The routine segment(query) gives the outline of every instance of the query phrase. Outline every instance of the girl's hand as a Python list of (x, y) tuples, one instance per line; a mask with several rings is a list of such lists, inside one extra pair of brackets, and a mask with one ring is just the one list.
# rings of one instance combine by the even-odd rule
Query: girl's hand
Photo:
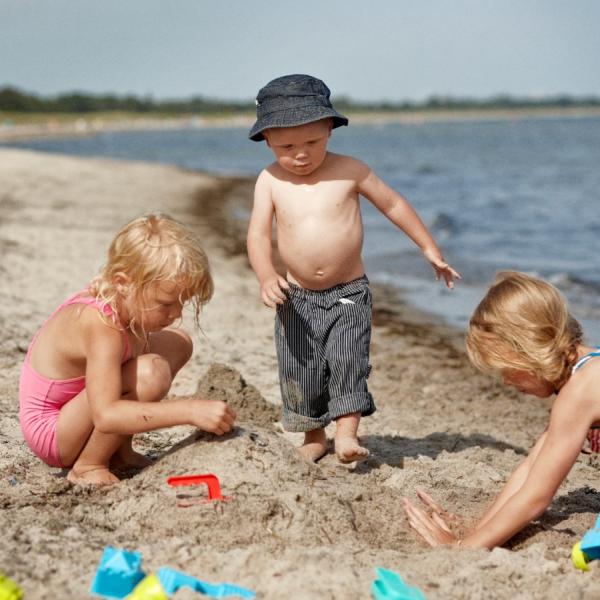
[(454, 515), (445, 511), (426, 493), (422, 489), (417, 489), (417, 494), (422, 502), (431, 512), (417, 507), (410, 502), (407, 498), (404, 498), (404, 509), (408, 519), (409, 525), (432, 547), (457, 544), (459, 540), (452, 532), (445, 521), (458, 521), (459, 519)]
[(287, 297), (284, 290), (289, 289), (289, 285), (285, 278), (277, 274), (271, 277), (270, 277), (261, 283), (261, 297), (264, 304), (271, 308), (275, 308), (277, 304), (283, 304)]
[(454, 287), (454, 279), (461, 279), (461, 275), (450, 266), (443, 258), (439, 252), (433, 249), (427, 249), (422, 252), (428, 261), (429, 261), (436, 273), (436, 279), (439, 280), (442, 276), (445, 281), (447, 287), (451, 289)]
[(192, 424), (205, 431), (219, 435), (229, 432), (234, 426), (236, 415), (235, 411), (225, 402), (221, 401), (202, 399), (194, 399), (192, 402), (194, 413)]
[(463, 527), (463, 519), (460, 517), (442, 508), (439, 504), (434, 501), (432, 497), (421, 488), (416, 488), (417, 495), (422, 502), (424, 504), (436, 514), (443, 518), (444, 520), (460, 527)]

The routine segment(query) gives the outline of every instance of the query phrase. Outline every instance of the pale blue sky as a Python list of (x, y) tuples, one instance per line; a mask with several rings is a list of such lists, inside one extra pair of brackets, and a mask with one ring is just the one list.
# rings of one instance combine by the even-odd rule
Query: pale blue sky
[(74, 90), (152, 95), (156, 98), (188, 97), (192, 95), (249, 100), (262, 85), (274, 77), (295, 72), (311, 73), (325, 80), (335, 95), (346, 95), (359, 100), (421, 100), (433, 94), (478, 97), (507, 93), (518, 96), (535, 96), (565, 93), (575, 95), (600, 94), (600, 0), (276, 0), (0, 0), (0, 86), (10, 84), (42, 95)]

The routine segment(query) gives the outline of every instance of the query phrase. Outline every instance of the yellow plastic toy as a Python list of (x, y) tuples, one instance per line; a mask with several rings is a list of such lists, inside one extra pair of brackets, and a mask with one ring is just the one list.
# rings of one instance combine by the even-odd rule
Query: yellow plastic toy
[(19, 586), (12, 580), (0, 572), (0, 600), (21, 600), (23, 596), (23, 593)]
[(161, 582), (156, 574), (152, 573), (148, 575), (136, 586), (131, 594), (127, 596), (127, 600), (169, 600), (169, 596), (166, 594)]
[(594, 526), (587, 531), (579, 542), (574, 545), (571, 554), (572, 562), (575, 567), (583, 571), (589, 571), (588, 563), (595, 560), (600, 560), (600, 517), (599, 515)]
[(581, 542), (577, 542), (572, 548), (571, 557), (573, 565), (578, 569), (585, 571), (589, 571), (588, 562), (590, 561), (590, 557), (586, 553), (581, 550)]

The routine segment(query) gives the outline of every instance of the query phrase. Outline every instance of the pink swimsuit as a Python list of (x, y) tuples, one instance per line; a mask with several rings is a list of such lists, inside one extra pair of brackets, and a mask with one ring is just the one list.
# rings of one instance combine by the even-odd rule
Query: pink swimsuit
[[(27, 443), (35, 454), (49, 466), (65, 468), (59, 456), (56, 428), (58, 418), (61, 407), (80, 393), (85, 387), (85, 376), (62, 380), (53, 380), (38, 374), (30, 365), (30, 355), (37, 338), (43, 326), (63, 308), (75, 304), (82, 304), (95, 307), (102, 313), (110, 318), (121, 328), (116, 315), (109, 305), (89, 296), (84, 291), (74, 295), (61, 304), (50, 316), (35, 335), (30, 344), (21, 371), (19, 390), (20, 411), (19, 415), (22, 432)], [(123, 330), (124, 353), (122, 363), (126, 362), (132, 356), (127, 333)]]

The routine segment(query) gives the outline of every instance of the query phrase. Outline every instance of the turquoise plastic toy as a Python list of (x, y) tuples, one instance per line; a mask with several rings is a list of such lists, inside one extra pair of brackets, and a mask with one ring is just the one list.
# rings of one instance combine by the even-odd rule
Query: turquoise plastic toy
[(595, 525), (585, 533), (581, 541), (576, 543), (573, 547), (571, 554), (572, 561), (575, 567), (583, 571), (589, 571), (588, 563), (594, 560), (600, 559), (600, 516), (598, 516)]
[(105, 547), (103, 554), (90, 590), (91, 594), (110, 599), (122, 599), (129, 595), (138, 583), (143, 579), (145, 575), (141, 568), (142, 557), (140, 552), (131, 552), (110, 547)]
[(19, 586), (11, 579), (7, 577), (2, 573), (0, 571), (0, 600), (21, 600), (23, 596), (23, 593)]
[(210, 584), (173, 569), (163, 567), (155, 574), (151, 574), (139, 583), (128, 600), (166, 600), (180, 588), (186, 587), (212, 598), (220, 599), (234, 596), (249, 600), (255, 598), (256, 594), (250, 590), (227, 583), (217, 584)]
[(417, 587), (410, 586), (405, 583), (400, 575), (393, 571), (378, 567), (375, 569), (377, 576), (371, 587), (371, 594), (375, 600), (425, 600), (425, 597)]
[[(96, 573), (91, 589), (91, 594), (112, 600), (118, 599), (139, 600), (168, 600), (180, 587), (188, 587), (209, 597), (218, 599), (232, 597), (240, 597), (245, 600), (252, 600), (256, 595), (253, 591), (234, 585), (226, 583), (216, 584), (205, 582), (178, 571), (164, 567), (146, 576), (141, 567), (142, 558), (140, 553), (106, 547)], [(2, 596), (1, 577), (0, 575), (0, 600), (20, 600), (20, 596)]]

